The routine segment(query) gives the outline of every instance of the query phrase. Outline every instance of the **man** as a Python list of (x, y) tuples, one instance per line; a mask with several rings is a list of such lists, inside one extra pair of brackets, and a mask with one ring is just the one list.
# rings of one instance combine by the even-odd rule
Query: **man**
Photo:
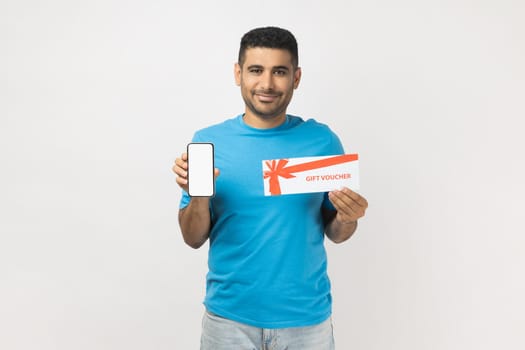
[(344, 154), (340, 139), (327, 126), (312, 119), (306, 120), (286, 113), (287, 107), (301, 79), (296, 40), (288, 30), (274, 27), (265, 27), (248, 31), (241, 40), (238, 62), (234, 68), (235, 79), (245, 103), (245, 112), (222, 123), (197, 131), (193, 138), (193, 142), (212, 142), (215, 146), (215, 161), (216, 193), (214, 197), (188, 197), (187, 153), (177, 158), (173, 167), (178, 185), (184, 190), (179, 210), (179, 224), (185, 242), (193, 248), (199, 248), (209, 239), (209, 258), (201, 346), (203, 350), (260, 349), (317, 350), (334, 349), (331, 319), (331, 299), (324, 236), (337, 243), (346, 241), (356, 231), (358, 219), (363, 216), (368, 205), (363, 197), (347, 188), (330, 192), (272, 196), (263, 196), (262, 160)]

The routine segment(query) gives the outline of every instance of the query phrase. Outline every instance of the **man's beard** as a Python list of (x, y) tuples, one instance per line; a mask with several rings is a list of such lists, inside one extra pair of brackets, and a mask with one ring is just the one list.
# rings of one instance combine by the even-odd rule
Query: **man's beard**
[[(288, 105), (288, 103), (279, 104), (275, 108), (268, 111), (264, 111), (256, 107), (254, 103), (243, 95), (243, 99), (246, 105), (251, 112), (255, 115), (261, 118), (266, 120), (270, 120), (280, 115), (285, 112)], [(259, 90), (257, 91), (250, 91), (251, 96), (254, 96), (258, 93), (280, 97), (284, 94), (280, 93), (277, 93), (273, 91), (265, 91)], [(255, 101), (255, 96), (254, 98)]]

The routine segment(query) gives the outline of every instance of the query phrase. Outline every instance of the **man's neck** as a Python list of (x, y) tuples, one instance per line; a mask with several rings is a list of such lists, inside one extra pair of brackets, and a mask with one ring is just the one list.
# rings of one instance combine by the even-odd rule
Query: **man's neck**
[(268, 129), (278, 127), (286, 121), (286, 114), (284, 113), (281, 115), (270, 118), (263, 118), (255, 115), (247, 111), (244, 115), (243, 118), (244, 121), (248, 126), (259, 129)]

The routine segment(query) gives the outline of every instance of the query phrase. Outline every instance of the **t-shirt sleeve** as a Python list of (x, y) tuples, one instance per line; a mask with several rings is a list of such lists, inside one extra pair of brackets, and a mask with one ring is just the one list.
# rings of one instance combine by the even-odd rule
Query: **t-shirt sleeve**
[(179, 209), (183, 209), (184, 208), (189, 204), (190, 200), (190, 198), (187, 192), (183, 190), (182, 189), (182, 194), (179, 206)]
[[(330, 136), (332, 139), (332, 141), (330, 145), (331, 149), (328, 153), (329, 154), (337, 155), (342, 154), (346, 153), (345, 152), (344, 148), (339, 138), (334, 132), (330, 130)], [(328, 197), (328, 192), (326, 192), (325, 194), (324, 192), (324, 197), (322, 205), (323, 208), (330, 210), (336, 210), (332, 203), (331, 202)]]

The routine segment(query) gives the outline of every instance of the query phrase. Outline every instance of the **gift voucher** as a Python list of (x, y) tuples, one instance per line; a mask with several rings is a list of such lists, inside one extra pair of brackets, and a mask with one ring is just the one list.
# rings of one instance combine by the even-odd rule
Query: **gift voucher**
[(353, 190), (357, 190), (359, 186), (358, 165), (358, 154), (345, 154), (343, 155), (337, 155), (317, 157), (308, 157), (266, 160), (262, 161), (263, 171), (264, 192), (266, 196), (315, 192), (326, 192), (339, 189), (342, 187), (347, 187)]

